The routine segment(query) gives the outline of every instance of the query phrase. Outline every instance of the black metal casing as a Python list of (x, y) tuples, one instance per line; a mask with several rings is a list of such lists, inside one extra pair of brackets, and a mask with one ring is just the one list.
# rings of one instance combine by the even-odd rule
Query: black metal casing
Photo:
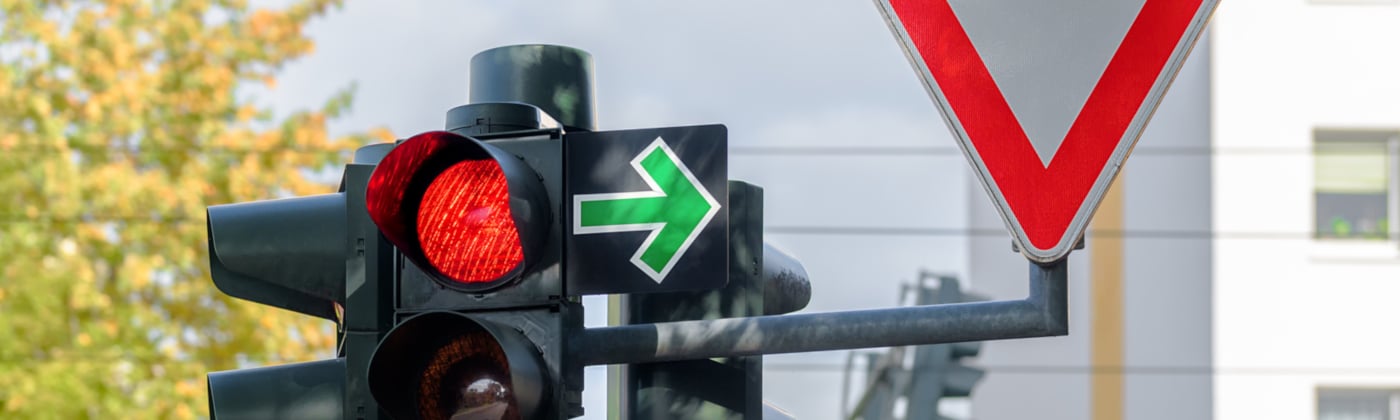
[[(582, 398), (583, 378), (581, 365), (571, 365), (564, 355), (566, 331), (582, 328), (582, 305), (567, 295), (561, 274), (562, 228), (557, 215), (562, 205), (561, 158), (562, 130), (551, 128), (482, 134), (460, 126), (455, 132), (472, 137), (509, 154), (533, 170), (530, 176), (539, 178), (544, 187), (550, 213), (532, 219), (550, 224), (541, 244), (536, 244), (539, 258), (524, 269), (519, 277), (490, 290), (475, 292), (462, 291), (447, 286), (404, 258), (400, 258), (395, 272), (393, 309), (396, 328), (416, 329), (414, 317), (453, 313), (473, 322), (511, 331), (503, 334), (518, 334), (524, 338), (504, 345), (529, 347), (506, 349), (507, 352), (524, 351), (535, 352), (543, 364), (548, 384), (538, 384), (545, 405), (534, 411), (536, 418), (571, 418), (582, 414)], [(386, 352), (386, 360), (393, 360), (395, 350), (380, 345), (372, 371), (380, 361), (380, 352)]]
[[(544, 206), (524, 206), (544, 213), (518, 216), (516, 223), (548, 223), (537, 243), (521, 243), (535, 254), (516, 278), (481, 291), (466, 291), (446, 285), (403, 257), (398, 257), (393, 283), (392, 315), (394, 328), (376, 351), (369, 369), (376, 382), (376, 399), (391, 413), (408, 414), (401, 406), (403, 395), (388, 391), (419, 378), (385, 373), (404, 365), (404, 358), (422, 357), (418, 350), (404, 343), (420, 343), (430, 348), (432, 328), (458, 324), (473, 324), (490, 333), (513, 360), (538, 360), (543, 375), (523, 375), (519, 381), (538, 380), (533, 384), (518, 383), (524, 398), (538, 403), (522, 404), (522, 417), (536, 419), (566, 419), (584, 414), (580, 396), (583, 386), (582, 366), (564, 354), (570, 331), (582, 330), (582, 306), (567, 292), (561, 270), (563, 226), (563, 137), (566, 130), (591, 130), (594, 126), (592, 91), (592, 58), (584, 51), (566, 47), (543, 45), (516, 45), (484, 51), (472, 58), (470, 103), (447, 111), (446, 129), (480, 143), (503, 167), (524, 167), (504, 171), (512, 184), (530, 177), (543, 187)], [(512, 203), (513, 212), (523, 208)]]

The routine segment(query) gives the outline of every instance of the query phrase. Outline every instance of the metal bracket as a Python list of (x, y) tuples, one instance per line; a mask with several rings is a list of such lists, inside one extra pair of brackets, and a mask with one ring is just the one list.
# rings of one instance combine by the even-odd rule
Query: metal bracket
[(1029, 263), (1029, 296), (1021, 300), (960, 303), (855, 311), (749, 317), (588, 328), (580, 331), (574, 356), (584, 365), (642, 363), (722, 357), (932, 344), (1067, 335), (1068, 331), (1067, 308), (1067, 258), (1045, 265)]

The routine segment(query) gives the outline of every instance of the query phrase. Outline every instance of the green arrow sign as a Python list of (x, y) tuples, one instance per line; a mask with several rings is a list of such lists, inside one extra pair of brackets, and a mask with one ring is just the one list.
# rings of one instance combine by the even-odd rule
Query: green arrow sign
[(660, 136), (631, 161), (631, 165), (650, 187), (650, 191), (574, 195), (573, 234), (587, 234), (638, 231), (652, 231), (629, 260), (656, 282), (660, 284), (704, 228), (719, 210), (719, 203), (666, 144)]

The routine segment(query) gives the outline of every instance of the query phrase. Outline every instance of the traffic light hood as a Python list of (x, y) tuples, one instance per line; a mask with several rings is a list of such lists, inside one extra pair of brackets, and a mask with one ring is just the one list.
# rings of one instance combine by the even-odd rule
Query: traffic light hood
[(298, 419), (327, 419), (344, 417), (342, 399), (345, 391), (346, 373), (345, 358), (209, 373), (207, 378), (210, 420), (229, 419), (269, 419), (273, 418)]
[(346, 214), (344, 193), (311, 196), (212, 206), (207, 209), (207, 222), (211, 277), (217, 288), (230, 296), (331, 320), (337, 320), (335, 305), (345, 301)]

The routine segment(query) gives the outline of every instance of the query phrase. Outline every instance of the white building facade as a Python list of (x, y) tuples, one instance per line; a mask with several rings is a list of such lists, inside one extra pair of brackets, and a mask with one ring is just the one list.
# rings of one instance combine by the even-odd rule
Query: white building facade
[(1396, 240), (1397, 152), (1400, 148), (1400, 2), (1389, 0), (1231, 0), (1223, 3), (1216, 21), (1212, 59), (1213, 163), (1212, 211), (1215, 240), (1213, 323), (1215, 417), (1222, 419), (1400, 419), (1400, 329), (1395, 328), (1400, 312), (1400, 245)]
[[(1217, 11), (1211, 29), (1185, 65), (1088, 231), (1085, 249), (1071, 254), (1071, 336), (988, 343), (979, 361), (990, 374), (973, 395), (976, 419), (1400, 419), (1400, 306), (1393, 303), (1400, 290), (1400, 204), (1400, 0), (1224, 0)], [(1002, 299), (1024, 296), (1025, 262), (1000, 234), (970, 238), (969, 271), (973, 288)], [(970, 188), (969, 224), (974, 231), (1004, 227), (978, 185)]]

